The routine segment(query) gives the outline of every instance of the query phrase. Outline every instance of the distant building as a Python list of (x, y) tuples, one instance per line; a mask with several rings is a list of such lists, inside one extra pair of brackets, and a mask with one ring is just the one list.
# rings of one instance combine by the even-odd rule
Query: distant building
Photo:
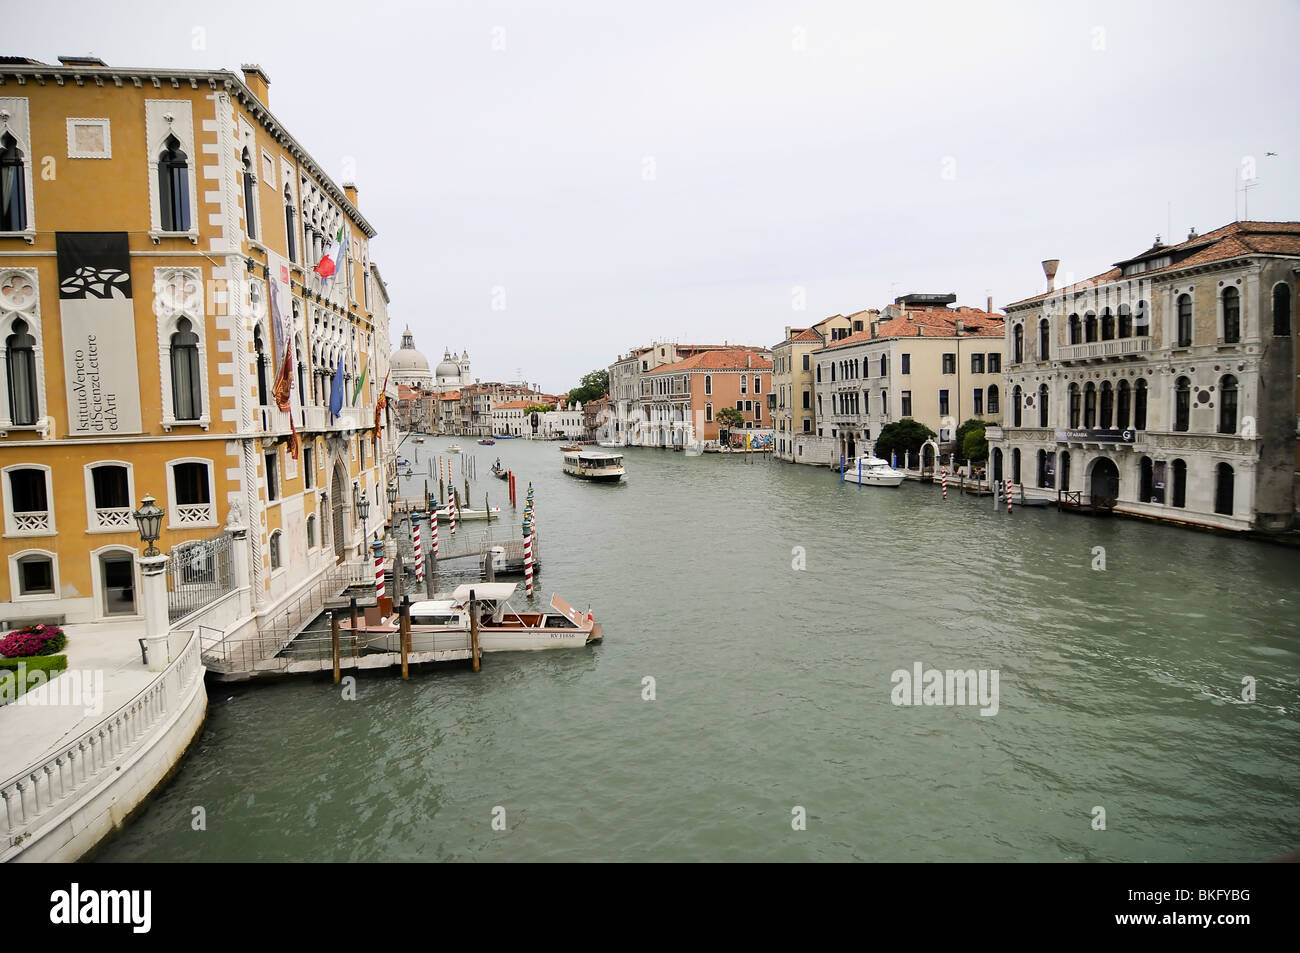
[(793, 462), (814, 462), (801, 454), (796, 454), (795, 443), (796, 433), (811, 437), (816, 431), (814, 375), (811, 359), (812, 352), (853, 333), (863, 331), (867, 320), (878, 312), (863, 311), (847, 317), (837, 314), (822, 320), (810, 328), (786, 328), (784, 340), (773, 347), (773, 387), (775, 400), (772, 408), (775, 432), (775, 449), (777, 457)]
[(694, 442), (717, 442), (719, 438), (718, 410), (730, 406), (740, 411), (743, 417), (742, 429), (763, 429), (771, 426), (770, 414), (764, 411), (772, 391), (772, 363), (759, 348), (730, 348), (704, 350), (684, 360), (660, 366), (642, 376), (641, 445), (663, 447), (682, 446)]
[(524, 410), (532, 405), (535, 401), (523, 400), (505, 401), (492, 409), (493, 433), (499, 435), (521, 436), (532, 433), (531, 427), (525, 418)]
[(1300, 475), (1295, 304), (1300, 256), (1300, 222), (1236, 222), (1200, 236), (1194, 231), (1177, 245), (1156, 244), (1097, 276), (1061, 289), (1053, 288), (1057, 261), (1044, 262), (1049, 290), (1009, 305), (1005, 354), (1008, 401), (1003, 428), (989, 433), (991, 475), (1023, 484), (1030, 495), (1079, 494), (1080, 503), (1113, 503), (1116, 511), (1231, 530), (1281, 530), (1293, 526)]

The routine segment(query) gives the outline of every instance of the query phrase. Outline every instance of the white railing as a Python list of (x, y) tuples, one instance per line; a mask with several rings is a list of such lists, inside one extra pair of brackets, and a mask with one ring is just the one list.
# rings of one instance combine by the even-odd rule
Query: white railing
[(1151, 337), (1143, 336), (1063, 346), (1058, 349), (1057, 359), (1065, 362), (1078, 360), (1101, 359), (1116, 357), (1137, 356), (1151, 351)]
[(33, 512), (14, 512), (13, 517), (15, 529), (19, 533), (40, 533), (49, 531), (51, 514), (48, 510)]
[(96, 528), (104, 529), (115, 528), (133, 529), (133, 510), (129, 507), (116, 507), (112, 508), (98, 508), (94, 511), (94, 515)]
[(212, 506), (209, 502), (201, 504), (188, 504), (176, 506), (175, 511), (176, 517), (175, 521), (177, 525), (202, 524), (208, 524), (215, 520)]
[[(142, 691), (53, 754), (31, 765), (0, 784), (8, 844), (0, 845), (0, 859), (24, 841), (46, 819), (96, 789), (100, 783), (115, 777), (121, 764), (150, 739), (156, 725), (183, 703), (188, 689), (203, 673), (197, 636), (192, 633), (177, 658)], [(57, 686), (58, 678), (48, 684)]]

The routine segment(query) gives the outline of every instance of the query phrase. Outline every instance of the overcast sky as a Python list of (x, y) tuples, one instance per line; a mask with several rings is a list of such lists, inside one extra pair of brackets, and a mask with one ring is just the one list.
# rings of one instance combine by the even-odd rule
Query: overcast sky
[(221, 5), (137, 0), (124, 5), (43, 1), (8, 19), (3, 52), (55, 63), (57, 55), (95, 53), (111, 65), (215, 69), (258, 61), (271, 76), (271, 109), (338, 182), (354, 162), (360, 207), (379, 232), (373, 253), (389, 286), (394, 343), (407, 322), (433, 364), (447, 347), (469, 351), (474, 376), (487, 380), (526, 378), (556, 392), (650, 339), (773, 345), (790, 326), (884, 304), (907, 292), (955, 292), (964, 305), (1005, 304), (1042, 290), (1041, 259), (1061, 258), (1061, 278), (1090, 276), (1166, 237), (1222, 226), (1239, 216), (1242, 161), (1254, 156), (1258, 185), (1247, 194), (1251, 219), (1300, 220), (1299, 5), (1295, 2), (1100, 4), (692, 2), (330, 2)]

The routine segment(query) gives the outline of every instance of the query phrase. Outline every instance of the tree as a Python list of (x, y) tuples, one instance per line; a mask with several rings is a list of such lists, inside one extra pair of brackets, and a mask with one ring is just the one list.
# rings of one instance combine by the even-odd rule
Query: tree
[[(954, 443), (954, 450), (957, 455), (973, 462), (981, 462), (987, 459), (988, 451), (987, 441), (985, 437), (985, 422), (972, 418), (964, 422), (956, 431)], [(971, 440), (973, 434), (975, 439)]]
[(598, 369), (590, 372), (582, 377), (579, 386), (570, 390), (568, 396), (569, 402), (580, 402), (585, 404), (591, 400), (595, 400), (608, 393), (609, 379), (608, 371), (604, 369)]
[(887, 424), (883, 427), (875, 443), (875, 453), (878, 458), (889, 460), (894, 453), (901, 463), (907, 452), (918, 456), (921, 447), (926, 441), (935, 438), (936, 434), (922, 423), (910, 418), (905, 419)]
[(719, 409), (715, 415), (715, 419), (720, 426), (720, 437), (722, 432), (728, 432), (733, 428), (739, 428), (743, 426), (744, 420), (743, 414), (737, 409), (733, 407), (727, 406)]
[(536, 413), (548, 412), (555, 409), (553, 405), (533, 404), (525, 408), (524, 412), (526, 416)]

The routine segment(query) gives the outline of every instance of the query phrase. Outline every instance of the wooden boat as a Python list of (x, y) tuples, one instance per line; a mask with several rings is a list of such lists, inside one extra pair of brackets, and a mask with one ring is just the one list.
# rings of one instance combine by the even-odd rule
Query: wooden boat
[(421, 443), (425, 442), (424, 436), (418, 435), (415, 439), (415, 443)]
[[(603, 641), (603, 629), (590, 612), (582, 613), (555, 593), (547, 608), (517, 610), (507, 601), (517, 591), (515, 583), (491, 583), (462, 584), (447, 598), (412, 603), (409, 608), (411, 649), (415, 652), (461, 650), (469, 647), (471, 611), (477, 613), (479, 646), (482, 652), (524, 651), (581, 647)], [(395, 613), (384, 624), (367, 624), (359, 637), (368, 648), (393, 652), (400, 651), (399, 619)], [(342, 628), (350, 628), (350, 620), (341, 621)], [(472, 591), (477, 602), (469, 601)]]
[(503, 480), (507, 480), (509, 476), (509, 471), (501, 467), (501, 463), (498, 457), (491, 469), (492, 474), (499, 479)]
[(566, 452), (563, 459), (563, 472), (582, 479), (598, 482), (616, 482), (622, 479), (625, 473), (623, 462), (623, 455), (604, 451), (580, 450)]
[(569, 445), (561, 445), (559, 449), (564, 452), (573, 452), (581, 450), (581, 446), (576, 444), (571, 444)]

